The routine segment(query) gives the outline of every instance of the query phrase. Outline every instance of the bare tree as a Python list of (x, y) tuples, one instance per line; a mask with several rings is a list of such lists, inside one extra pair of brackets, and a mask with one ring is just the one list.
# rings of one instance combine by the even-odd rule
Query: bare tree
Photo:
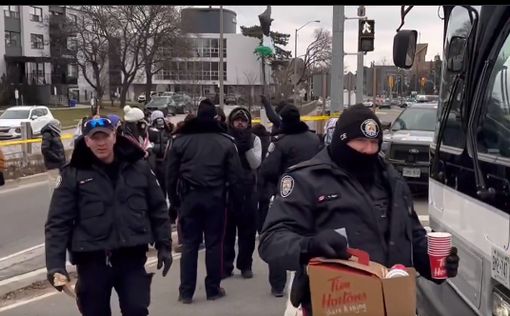
[(314, 40), (308, 46), (305, 53), (304, 58), (304, 66), (301, 73), (299, 74), (298, 85), (303, 82), (308, 80), (314, 68), (330, 68), (331, 62), (332, 50), (331, 52), (332, 38), (331, 33), (325, 29), (321, 28), (314, 31)]
[[(247, 83), (248, 83), (247, 88), (247, 89), (245, 89), (245, 95), (248, 95), (248, 107), (250, 112), (254, 102), (254, 85), (256, 82), (258, 78), (257, 74), (256, 74), (252, 72), (243, 72), (243, 74)], [(248, 89), (250, 91), (246, 91)]]
[(175, 47), (189, 47), (188, 43), (184, 40), (181, 34), (180, 24), (180, 10), (173, 6), (159, 5), (136, 5), (131, 17), (133, 26), (139, 35), (142, 45), (140, 50), (141, 60), (145, 74), (146, 84), (145, 90), (146, 100), (150, 100), (150, 92), (152, 88), (152, 83), (153, 75), (159, 72), (163, 69), (165, 61), (181, 53), (181, 51), (176, 52)]
[(103, 32), (100, 24), (102, 21), (98, 19), (98, 14), (92, 14), (97, 10), (101, 10), (101, 7), (83, 6), (80, 8), (81, 14), (76, 22), (69, 19), (67, 25), (74, 25), (73, 32), (76, 36), (77, 45), (76, 48), (76, 61), (84, 78), (91, 87), (95, 90), (97, 99), (101, 102), (104, 93), (107, 79), (105, 66), (107, 65), (109, 49), (109, 43)]

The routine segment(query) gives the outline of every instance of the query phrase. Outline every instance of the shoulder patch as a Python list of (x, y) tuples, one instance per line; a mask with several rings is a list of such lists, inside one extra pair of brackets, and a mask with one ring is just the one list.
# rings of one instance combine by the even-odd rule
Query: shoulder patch
[(292, 176), (288, 175), (282, 177), (280, 185), (280, 195), (285, 198), (286, 197), (287, 197), (292, 193), (294, 186), (294, 180)]

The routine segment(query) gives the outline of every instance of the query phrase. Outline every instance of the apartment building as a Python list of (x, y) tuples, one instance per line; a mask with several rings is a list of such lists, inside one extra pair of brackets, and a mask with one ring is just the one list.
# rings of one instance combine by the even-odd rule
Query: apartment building
[[(210, 96), (219, 92), (220, 64), (220, 8), (184, 8), (182, 12), (183, 30), (191, 40), (192, 52), (191, 57), (183, 58), (175, 58), (165, 63), (162, 70), (154, 76), (153, 81), (154, 85), (152, 90), (159, 91), (172, 91), (177, 92), (182, 91), (194, 96)], [(237, 25), (236, 14), (233, 10), (223, 9), (223, 69), (224, 91), (227, 96), (246, 99), (250, 96), (258, 96), (262, 90), (262, 69), (260, 61), (254, 53), (255, 49), (261, 42), (256, 38), (248, 37), (236, 32)], [(130, 90), (129, 97), (134, 100), (136, 96), (145, 91), (145, 77), (141, 73), (134, 82)], [(266, 79), (270, 80), (270, 67), (266, 67)]]

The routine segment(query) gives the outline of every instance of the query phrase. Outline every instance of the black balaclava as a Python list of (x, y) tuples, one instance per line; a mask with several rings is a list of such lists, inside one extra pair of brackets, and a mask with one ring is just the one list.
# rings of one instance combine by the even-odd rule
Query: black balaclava
[(331, 158), (334, 162), (356, 176), (365, 177), (371, 176), (374, 172), (377, 164), (378, 157), (378, 153), (370, 155), (364, 154), (357, 151), (347, 145), (348, 141), (358, 138), (378, 139), (379, 145), (379, 150), (381, 149), (382, 135), (381, 123), (373, 111), (362, 104), (356, 104), (343, 111), (336, 124), (331, 143), (328, 147), (328, 151)]

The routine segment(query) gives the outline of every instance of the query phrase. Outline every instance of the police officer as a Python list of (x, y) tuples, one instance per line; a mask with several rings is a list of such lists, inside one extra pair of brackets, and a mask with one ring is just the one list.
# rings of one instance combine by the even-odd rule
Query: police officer
[(240, 163), (233, 139), (224, 132), (216, 118), (215, 105), (208, 99), (201, 101), (196, 117), (186, 121), (175, 137), (169, 153), (168, 170), (168, 191), (171, 204), (178, 208), (179, 223), (182, 235), (181, 282), (179, 289), (179, 301), (185, 304), (191, 304), (196, 286), (198, 252), (200, 243), (205, 235), (206, 261), (207, 275), (205, 279), (205, 287), (207, 299), (214, 300), (225, 296), (225, 290), (220, 287), (222, 268), (222, 247), (225, 224), (225, 210), (226, 188), (227, 182), (234, 187), (238, 184), (237, 175), (240, 171)]
[[(280, 112), (281, 119), (281, 124), (274, 137), (274, 141), (269, 145), (268, 154), (261, 167), (261, 175), (266, 183), (273, 183), (270, 187), (275, 188), (280, 176), (291, 166), (306, 160), (310, 159), (318, 153), (321, 148), (321, 143), (319, 137), (314, 133), (309, 130), (308, 125), (300, 120), (300, 114), (298, 109), (294, 105), (286, 104)], [(276, 264), (269, 264), (269, 280), (271, 287), (271, 292), (274, 296), (279, 297), (283, 296), (286, 282), (286, 270)]]
[(56, 182), (45, 227), (46, 263), (49, 282), (58, 290), (62, 291), (63, 285), (56, 282), (59, 276), (69, 281), (69, 277), (66, 270), (66, 247), (71, 253), (71, 262), (77, 266), (78, 280), (76, 291), (79, 309), (84, 316), (111, 316), (110, 303), (111, 289), (115, 288), (119, 297), (122, 316), (147, 316), (150, 300), (150, 287), (152, 275), (147, 273), (144, 267), (149, 243), (155, 242), (158, 253), (158, 269), (164, 267), (162, 276), (166, 275), (172, 263), (170, 227), (166, 202), (156, 179), (147, 162), (143, 159), (144, 153), (142, 149), (123, 137), (116, 134), (113, 124), (107, 117), (97, 116), (86, 121), (83, 126), (84, 137), (79, 138), (69, 164), (64, 167)]
[[(281, 179), (279, 186), (279, 194), (272, 205), (265, 223), (259, 249), (261, 257), (267, 262), (281, 264), (288, 270), (297, 270), (291, 293), (291, 300), (294, 306), (301, 304), (311, 316), (310, 295), (305, 268), (310, 259), (317, 256), (345, 259), (349, 257), (347, 246), (368, 252), (371, 259), (388, 267), (398, 263), (415, 267), (422, 276), (431, 279), (430, 267), (427, 252), (426, 232), (422, 226), (414, 209), (411, 193), (405, 181), (395, 169), (378, 155), (382, 139), (381, 124), (375, 114), (361, 104), (356, 104), (343, 112), (337, 123), (331, 145), (321, 151), (312, 159), (291, 167)], [(446, 268), (450, 277), (456, 276), (459, 260), (454, 247), (447, 259)]]
[(262, 157), (262, 150), (260, 138), (253, 134), (251, 130), (251, 116), (248, 110), (237, 106), (230, 114), (228, 120), (229, 133), (234, 137), (242, 167), (242, 171), (240, 172), (241, 182), (237, 188), (241, 190), (240, 195), (230, 194), (228, 209), (224, 248), (224, 278), (232, 276), (234, 267), (236, 234), (238, 237), (238, 253), (236, 266), (241, 272), (242, 277), (248, 279), (253, 277), (252, 266), (252, 257), (255, 247), (257, 208), (257, 194), (256, 189), (257, 179), (257, 169), (260, 165)]

